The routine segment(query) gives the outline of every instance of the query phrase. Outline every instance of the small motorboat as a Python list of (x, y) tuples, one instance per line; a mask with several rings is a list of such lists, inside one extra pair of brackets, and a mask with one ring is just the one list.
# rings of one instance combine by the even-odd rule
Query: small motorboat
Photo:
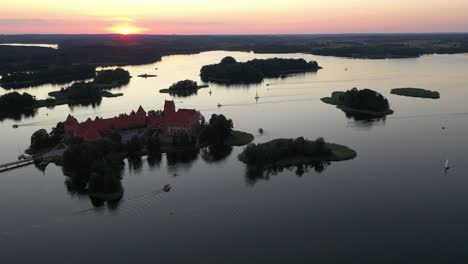
[(264, 132), (265, 131), (261, 128), (258, 129), (259, 134), (261, 134), (261, 136)]
[(218, 108), (220, 108), (222, 107), (222, 104), (218, 103), (217, 107), (218, 105)]
[(18, 156), (18, 160), (27, 159), (26, 155), (25, 154), (21, 154)]
[(16, 128), (20, 127), (19, 126), (18, 124), (15, 124), (11, 127)]
[(169, 184), (165, 184), (167, 185), (164, 185), (163, 189), (165, 192), (169, 192), (172, 188), (173, 187)]

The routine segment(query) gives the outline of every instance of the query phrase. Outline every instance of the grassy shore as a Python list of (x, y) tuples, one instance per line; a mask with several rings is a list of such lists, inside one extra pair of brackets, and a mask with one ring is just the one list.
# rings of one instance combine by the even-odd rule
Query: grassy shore
[(432, 91), (420, 88), (396, 88), (391, 90), (391, 94), (394, 94), (402, 96), (413, 97), (431, 99), (439, 99), (440, 97), (440, 93), (436, 91)]
[(249, 144), (254, 141), (254, 137), (252, 134), (245, 132), (240, 131), (236, 131), (234, 130), (229, 137), (225, 140), (225, 144), (231, 146), (244, 146)]

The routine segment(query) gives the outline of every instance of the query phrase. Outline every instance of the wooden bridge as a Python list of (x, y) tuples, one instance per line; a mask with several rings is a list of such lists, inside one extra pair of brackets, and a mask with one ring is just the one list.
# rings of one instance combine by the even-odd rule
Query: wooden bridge
[(0, 165), (0, 173), (18, 168), (29, 165), (33, 164), (35, 161), (36, 160), (42, 160), (42, 157), (30, 157), (32, 158), (22, 159), (17, 161), (1, 164)]

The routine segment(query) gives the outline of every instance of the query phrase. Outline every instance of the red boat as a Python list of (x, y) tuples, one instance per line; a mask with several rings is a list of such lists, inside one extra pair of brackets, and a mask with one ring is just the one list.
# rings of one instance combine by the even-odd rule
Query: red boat
[(172, 188), (173, 187), (169, 184), (165, 184), (167, 185), (164, 185), (163, 189), (165, 192), (169, 192)]

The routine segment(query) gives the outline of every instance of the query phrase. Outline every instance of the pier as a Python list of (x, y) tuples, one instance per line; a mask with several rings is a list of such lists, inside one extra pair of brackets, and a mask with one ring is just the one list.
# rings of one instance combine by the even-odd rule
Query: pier
[(28, 159), (24, 159), (13, 162), (6, 163), (2, 164), (0, 164), (0, 173), (3, 172), (11, 170), (25, 166), (32, 164), (33, 164), (35, 159), (34, 158), (30, 158)]

